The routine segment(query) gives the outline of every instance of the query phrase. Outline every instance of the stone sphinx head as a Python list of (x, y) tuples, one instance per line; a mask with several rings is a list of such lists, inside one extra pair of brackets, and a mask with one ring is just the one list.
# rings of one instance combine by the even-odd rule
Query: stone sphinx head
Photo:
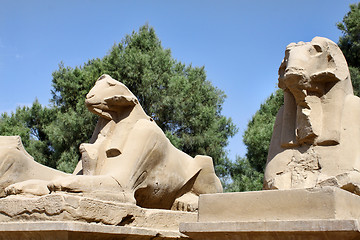
[(115, 80), (108, 75), (105, 74), (99, 77), (94, 86), (87, 95), (85, 102), (88, 109), (92, 112), (108, 120), (112, 119), (114, 113), (123, 112), (129, 110), (131, 111), (132, 108), (139, 103), (135, 95), (123, 84)]
[(285, 56), (279, 68), (279, 87), (284, 90), (284, 107), (283, 124), (281, 134), (281, 147), (288, 148), (304, 145), (337, 145), (340, 141), (341, 110), (342, 112), (345, 97), (350, 94), (353, 95), (353, 91), (346, 61), (340, 49), (335, 43), (328, 39), (320, 37), (316, 37), (310, 42), (306, 42), (292, 43), (288, 45), (285, 52)]

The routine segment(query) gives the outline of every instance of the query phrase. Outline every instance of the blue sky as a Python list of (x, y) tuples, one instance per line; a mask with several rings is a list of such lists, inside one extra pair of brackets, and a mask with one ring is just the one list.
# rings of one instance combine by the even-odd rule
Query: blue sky
[(248, 122), (259, 107), (271, 93), (275, 91), (277, 84), (277, 71), (283, 57), (285, 48), (290, 42), (309, 41), (316, 36), (326, 37), (336, 42), (341, 34), (336, 25), (349, 10), (349, 4), (358, 2), (353, 0), (280, 0), (236, 1), (192, 0), (174, 1), (166, 0), (122, 1), (94, 0), (82, 1), (76, 0), (40, 1), (0, 0), (0, 112), (13, 111), (17, 106), (30, 105), (37, 97), (43, 105), (48, 105), (51, 94), (52, 72), (58, 69), (58, 65), (62, 60), (66, 66), (76, 67), (91, 59), (104, 56), (115, 42), (119, 42), (126, 35), (146, 23), (153, 26), (164, 47), (171, 49), (173, 57), (182, 62), (196, 66), (205, 66), (208, 78), (215, 86), (225, 91), (227, 98), (223, 108), (223, 114), (232, 118), (239, 129), (239, 133), (231, 139), (228, 147), (231, 159), (235, 159), (235, 155), (243, 156), (247, 151), (242, 142), (242, 136)]

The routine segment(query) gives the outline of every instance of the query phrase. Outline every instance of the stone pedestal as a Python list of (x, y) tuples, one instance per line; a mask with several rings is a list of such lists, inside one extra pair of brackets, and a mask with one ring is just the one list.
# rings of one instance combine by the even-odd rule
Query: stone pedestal
[(85, 239), (98, 240), (148, 240), (153, 239), (157, 240), (164, 239), (189, 239), (184, 235), (180, 234), (176, 231), (144, 228), (123, 226), (113, 226), (91, 223), (72, 222), (54, 221), (40, 222), (25, 222), (3, 223), (0, 224), (0, 239), (9, 240), (56, 240), (81, 240)]
[(95, 239), (99, 240), (112, 239), (146, 239), (188, 239), (187, 236), (179, 232), (179, 222), (194, 222), (197, 218), (197, 214), (188, 212), (141, 208), (133, 204), (122, 203), (110, 201), (106, 201), (84, 196), (75, 195), (60, 193), (56, 193), (39, 197), (33, 196), (11, 196), (0, 199), (0, 239), (20, 239), (24, 240), (37, 239), (51, 240), (55, 239), (62, 240)]
[(294, 240), (301, 239), (322, 239), (331, 240), (360, 239), (359, 225), (358, 220), (360, 217), (360, 197), (338, 188), (332, 187), (326, 187), (319, 189), (271, 190), (254, 192), (234, 193), (201, 195), (199, 202), (199, 214), (197, 222), (185, 223), (180, 224), (180, 231), (194, 240), (199, 239), (239, 239), (250, 240), (254, 239), (258, 240), (285, 239)]

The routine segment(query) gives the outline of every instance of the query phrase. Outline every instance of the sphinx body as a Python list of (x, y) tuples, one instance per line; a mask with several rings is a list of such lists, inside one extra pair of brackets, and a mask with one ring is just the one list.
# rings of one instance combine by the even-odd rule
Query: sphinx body
[[(205, 156), (197, 156), (193, 158), (174, 147), (156, 124), (143, 110), (134, 94), (123, 84), (106, 75), (102, 75), (87, 95), (86, 104), (90, 111), (100, 116), (98, 123), (89, 143), (80, 144), (81, 159), (72, 176), (52, 169), (53, 173), (53, 179), (42, 179), (40, 175), (36, 177), (37, 181), (21, 178), (19, 183), (12, 184), (5, 189), (6, 194), (30, 193), (40, 195), (53, 191), (62, 191), (75, 193), (94, 194), (101, 197), (108, 196), (119, 201), (135, 203), (141, 207), (170, 209), (185, 208), (185, 210), (195, 210), (198, 194), (222, 192), (222, 187), (220, 181), (215, 174), (211, 157)], [(42, 190), (29, 191), (37, 182), (39, 186), (43, 186)], [(26, 157), (18, 161), (30, 161)], [(39, 169), (35, 168), (31, 171), (35, 172)], [(180, 202), (182, 202), (178, 207), (174, 206)]]
[(293, 43), (287, 46), (284, 59), (279, 69), (279, 86), (284, 92), (284, 105), (278, 112), (270, 145), (264, 179), (264, 189), (273, 189), (307, 188), (328, 185), (335, 185), (356, 192), (360, 181), (359, 171), (360, 167), (360, 109), (360, 99), (354, 96), (349, 72), (346, 61), (341, 51), (335, 43), (326, 38), (316, 37), (310, 42)]
[[(20, 136), (0, 136), (0, 197), (5, 197), (5, 188), (10, 185), (16, 183), (25, 181), (31, 179), (37, 179), (36, 181), (27, 181), (27, 192), (36, 195), (46, 194), (49, 192), (46, 186), (47, 182), (54, 180), (58, 177), (63, 177), (68, 175), (68, 174), (49, 168), (38, 163), (29, 155), (23, 147)], [(13, 194), (21, 192), (20, 185), (18, 189), (14, 190)], [(38, 181), (40, 178), (43, 182)]]

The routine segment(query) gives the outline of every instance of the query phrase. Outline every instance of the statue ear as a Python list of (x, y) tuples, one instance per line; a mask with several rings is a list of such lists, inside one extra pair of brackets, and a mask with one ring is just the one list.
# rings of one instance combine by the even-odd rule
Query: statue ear
[(126, 106), (136, 106), (134, 105), (138, 104), (138, 100), (133, 96), (115, 95), (111, 97), (109, 97), (104, 99), (107, 104), (109, 105)]

